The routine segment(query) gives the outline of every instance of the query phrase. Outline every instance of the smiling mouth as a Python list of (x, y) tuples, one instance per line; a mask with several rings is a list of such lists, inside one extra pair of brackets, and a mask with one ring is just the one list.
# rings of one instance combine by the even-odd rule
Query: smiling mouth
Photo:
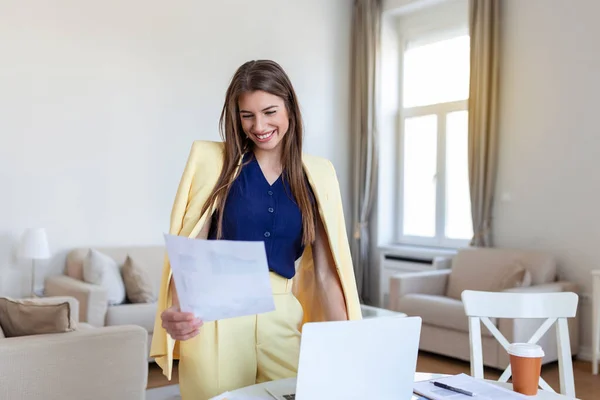
[(262, 142), (267, 141), (273, 136), (276, 131), (277, 130), (274, 130), (267, 133), (259, 135), (258, 134), (254, 134), (254, 135), (258, 140)]

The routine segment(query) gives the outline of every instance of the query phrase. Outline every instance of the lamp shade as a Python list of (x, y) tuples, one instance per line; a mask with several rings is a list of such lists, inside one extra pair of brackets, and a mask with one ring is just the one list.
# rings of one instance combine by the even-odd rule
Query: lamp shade
[(22, 258), (31, 259), (45, 259), (50, 257), (49, 246), (45, 229), (41, 228), (27, 229), (22, 238), (20, 245), (19, 254)]

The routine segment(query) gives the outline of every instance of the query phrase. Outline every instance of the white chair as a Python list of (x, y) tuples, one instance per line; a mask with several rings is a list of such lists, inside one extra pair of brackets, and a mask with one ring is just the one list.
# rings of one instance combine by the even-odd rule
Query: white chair
[[(471, 375), (476, 378), (484, 379), (480, 320), (506, 350), (510, 344), (489, 318), (528, 319), (546, 319), (532, 336), (527, 343), (536, 344), (556, 321), (560, 384), (561, 394), (575, 398), (575, 389), (572, 360), (567, 318), (574, 318), (577, 312), (578, 300), (577, 294), (571, 292), (551, 293), (517, 293), (472, 291), (466, 290), (461, 295), (466, 314), (469, 318), (469, 327), (471, 362)], [(512, 374), (510, 364), (498, 380), (506, 383)], [(542, 389), (555, 392), (540, 376), (539, 385)]]

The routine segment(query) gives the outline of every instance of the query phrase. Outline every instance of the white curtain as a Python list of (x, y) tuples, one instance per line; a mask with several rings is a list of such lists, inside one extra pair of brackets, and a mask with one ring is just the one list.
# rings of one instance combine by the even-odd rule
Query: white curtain
[(376, 93), (376, 87), (378, 60), (380, 49), (380, 30), (382, 9), (381, 0), (355, 0), (353, 12), (352, 39), (351, 133), (353, 146), (354, 184), (353, 219), (354, 233), (351, 247), (359, 295), (362, 302), (369, 302), (369, 262), (370, 256), (369, 233), (372, 207), (374, 202), (375, 186), (377, 170), (377, 158)]
[(500, 0), (469, 0), (469, 16), (471, 49), (470, 72), (469, 118), (468, 124), (469, 134), (469, 174), (473, 229), (474, 235), (471, 242), (471, 246), (486, 247), (492, 247), (492, 216), (497, 165), (498, 129), (498, 89), (499, 67), (500, 15)]

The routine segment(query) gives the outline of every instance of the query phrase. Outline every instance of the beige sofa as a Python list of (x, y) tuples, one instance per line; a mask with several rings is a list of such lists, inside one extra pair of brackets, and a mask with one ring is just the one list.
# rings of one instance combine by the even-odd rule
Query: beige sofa
[[(5, 338), (0, 335), (0, 399), (54, 400), (73, 399), (100, 400), (144, 400), (146, 391), (148, 375), (147, 350), (147, 336), (145, 330), (140, 327), (131, 325), (100, 328), (95, 328), (87, 324), (77, 322), (77, 328), (72, 332), (34, 335)], [(75, 321), (78, 304), (74, 298), (64, 299), (69, 302)], [(57, 301), (56, 297), (48, 300)]]
[[(70, 275), (66, 264), (64, 274), (46, 277), (44, 292), (46, 296), (71, 296), (77, 299), (79, 303), (79, 320), (95, 327), (130, 325), (137, 325), (143, 327), (148, 335), (148, 355), (153, 332), (157, 308), (156, 302), (131, 304), (127, 302), (115, 305), (109, 305), (107, 291), (104, 287), (87, 283)], [(128, 255), (147, 271), (150, 277), (154, 297), (158, 299), (158, 293), (165, 257), (165, 246), (134, 246), (130, 247), (104, 248), (94, 248), (100, 252), (111, 257), (121, 267)], [(77, 248), (70, 251), (66, 259), (66, 263), (75, 263), (82, 262), (90, 248)]]
[[(420, 345), (421, 350), (469, 361), (470, 355), (468, 322), (459, 294), (464, 290), (536, 292), (578, 291), (575, 284), (563, 281), (557, 281), (557, 262), (552, 256), (536, 252), (505, 249), (492, 249), (468, 248), (459, 251), (452, 261), (452, 269), (418, 273), (398, 274), (390, 280), (390, 309), (412, 316), (421, 316), (423, 321)], [(492, 321), (509, 342), (520, 342), (527, 341), (544, 320), (516, 320), (501, 319)], [(509, 363), (508, 355), (486, 327), (481, 327), (484, 365), (500, 369), (507, 367)], [(558, 360), (556, 341), (556, 329), (550, 329), (539, 342), (544, 348), (546, 355), (543, 362), (548, 363)], [(579, 346), (578, 317), (568, 321), (573, 355), (577, 354)]]

